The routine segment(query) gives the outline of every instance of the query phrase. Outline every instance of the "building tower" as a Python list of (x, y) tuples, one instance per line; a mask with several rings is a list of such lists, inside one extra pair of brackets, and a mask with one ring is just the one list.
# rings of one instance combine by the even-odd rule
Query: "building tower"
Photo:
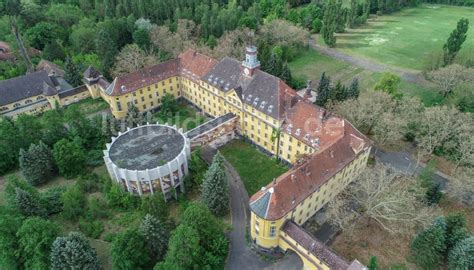
[(247, 46), (246, 49), (246, 56), (245, 61), (242, 62), (242, 67), (243, 73), (245, 76), (252, 77), (255, 71), (259, 69), (260, 65), (260, 61), (258, 61), (257, 54), (257, 47), (255, 46)]

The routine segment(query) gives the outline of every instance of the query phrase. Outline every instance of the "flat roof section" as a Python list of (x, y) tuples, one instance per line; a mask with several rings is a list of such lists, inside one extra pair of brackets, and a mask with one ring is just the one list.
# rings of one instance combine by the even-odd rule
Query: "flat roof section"
[(234, 118), (236, 116), (232, 113), (228, 113), (226, 114), (218, 117), (208, 121), (197, 127), (193, 129), (188, 131), (186, 134), (187, 138), (192, 139), (211, 130), (228, 121)]
[(109, 157), (114, 164), (121, 168), (131, 170), (140, 170), (153, 169), (166, 164), (172, 160), (181, 153), (185, 145), (184, 136), (177, 130), (173, 128), (161, 125), (145, 125), (131, 130), (119, 136), (111, 145), (109, 152)]

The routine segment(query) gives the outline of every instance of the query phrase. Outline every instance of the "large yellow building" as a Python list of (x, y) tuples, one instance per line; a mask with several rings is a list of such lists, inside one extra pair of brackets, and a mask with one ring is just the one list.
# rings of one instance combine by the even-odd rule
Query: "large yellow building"
[(218, 61), (189, 49), (175, 59), (116, 78), (110, 84), (101, 77), (100, 73), (91, 68), (86, 71), (84, 78), (93, 98), (100, 96), (109, 103), (113, 115), (118, 118), (124, 117), (129, 107), (133, 105), (143, 112), (157, 108), (166, 93), (188, 100), (210, 116), (217, 117), (230, 112), (239, 117), (238, 132), (267, 152), (294, 165), (292, 169), (279, 177), (251, 197), (250, 202), (251, 217), (250, 230), (252, 240), (259, 249), (272, 250), (277, 249), (286, 250), (290, 249), (300, 254), (306, 269), (363, 269), (356, 260), (351, 264), (347, 263), (310, 236), (299, 226), (320, 209), (356, 177), (365, 166), (369, 155), (371, 145), (370, 141), (345, 120), (330, 113), (324, 109), (313, 105), (308, 99), (308, 94), (302, 97), (280, 79), (260, 70), (256, 47), (247, 47), (246, 52), (246, 59), (242, 62), (229, 58)]

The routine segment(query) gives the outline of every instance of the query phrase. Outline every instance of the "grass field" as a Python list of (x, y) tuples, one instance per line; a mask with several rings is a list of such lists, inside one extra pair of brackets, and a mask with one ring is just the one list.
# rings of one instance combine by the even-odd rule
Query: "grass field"
[(208, 119), (207, 117), (199, 113), (195, 108), (191, 106), (186, 102), (180, 101), (178, 104), (178, 112), (171, 117), (161, 117), (159, 110), (153, 114), (153, 120), (162, 123), (167, 123), (170, 125), (176, 125), (186, 131), (194, 128), (207, 121)]
[[(344, 61), (321, 54), (313, 49), (308, 49), (303, 51), (292, 61), (289, 64), (292, 74), (296, 77), (301, 77), (305, 79), (310, 79), (314, 82), (318, 82), (322, 72), (326, 72), (331, 78), (333, 82), (340, 80), (348, 85), (354, 77), (358, 78), (361, 91), (372, 90), (383, 74), (369, 71), (354, 66)], [(416, 96), (420, 98), (426, 106), (430, 106), (443, 103), (443, 99), (441, 95), (439, 95), (435, 87), (431, 85), (421, 85), (402, 81), (399, 86), (400, 92), (408, 96)]]
[[(408, 8), (390, 15), (385, 15), (369, 20), (367, 24), (355, 29), (349, 29), (347, 33), (338, 34), (336, 48), (351, 54), (372, 59), (382, 63), (412, 69), (421, 70), (430, 56), (437, 52), (442, 52), (442, 47), (451, 32), (456, 26), (458, 20), (463, 17), (468, 18), (470, 22), (474, 22), (474, 8), (424, 4), (416, 8)], [(466, 41), (458, 55), (458, 59), (474, 59), (474, 28), (470, 27)]]
[(235, 140), (220, 148), (219, 150), (238, 172), (244, 184), (247, 191), (250, 196), (256, 192), (262, 187), (268, 184), (274, 178), (280, 175), (284, 172), (288, 170), (288, 168), (282, 165), (278, 164), (272, 159), (258, 150), (252, 145), (241, 140)]

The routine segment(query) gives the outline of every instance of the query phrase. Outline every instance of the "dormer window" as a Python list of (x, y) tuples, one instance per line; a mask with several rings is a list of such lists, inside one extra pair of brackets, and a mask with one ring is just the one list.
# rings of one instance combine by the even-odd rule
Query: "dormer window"
[(310, 135), (308, 134), (309, 133), (305, 134), (304, 138), (305, 140), (309, 140)]
[(270, 114), (271, 113), (273, 109), (273, 105), (269, 105), (269, 106), (267, 110)]
[(295, 133), (296, 136), (299, 136), (301, 133), (301, 129), (298, 128)]

